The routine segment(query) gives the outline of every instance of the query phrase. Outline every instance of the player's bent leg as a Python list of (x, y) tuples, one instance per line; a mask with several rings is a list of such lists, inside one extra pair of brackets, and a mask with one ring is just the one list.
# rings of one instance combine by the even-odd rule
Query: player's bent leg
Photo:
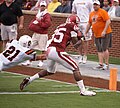
[(77, 69), (73, 71), (74, 77), (77, 83), (80, 90), (80, 95), (85, 96), (95, 96), (97, 94), (95, 92), (86, 90), (82, 79), (81, 73), (80, 73), (79, 69)]
[(22, 83), (20, 85), (20, 89), (21, 91), (28, 85), (33, 81), (36, 79), (46, 76), (54, 74), (55, 73), (50, 73), (46, 70), (43, 70), (34, 75), (30, 77), (23, 79)]
[(77, 81), (82, 80), (82, 76), (79, 70), (79, 68), (78, 68), (73, 71), (74, 79)]
[(54, 74), (55, 73), (51, 73), (46, 70), (42, 70), (42, 71), (38, 73), (39, 77), (39, 78), (50, 75)]

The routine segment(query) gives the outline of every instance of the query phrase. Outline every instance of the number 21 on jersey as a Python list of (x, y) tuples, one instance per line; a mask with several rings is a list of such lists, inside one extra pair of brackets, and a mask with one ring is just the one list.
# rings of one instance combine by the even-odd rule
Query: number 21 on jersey
[(21, 52), (18, 50), (16, 50), (14, 46), (10, 46), (8, 49), (3, 52), (3, 55), (10, 61), (11, 61)]

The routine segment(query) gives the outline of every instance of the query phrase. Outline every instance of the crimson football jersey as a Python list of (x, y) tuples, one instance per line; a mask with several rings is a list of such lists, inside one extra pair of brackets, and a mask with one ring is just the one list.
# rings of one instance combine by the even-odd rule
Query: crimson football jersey
[(53, 35), (52, 36), (52, 41), (50, 45), (49, 46), (49, 47), (54, 46), (52, 47), (56, 47), (57, 51), (63, 51), (61, 52), (65, 51), (66, 46), (67, 48), (67, 43), (69, 43), (71, 41), (72, 37), (77, 37), (78, 35), (79, 28), (78, 27), (75, 23), (66, 23), (59, 25), (56, 30), (55, 30)]

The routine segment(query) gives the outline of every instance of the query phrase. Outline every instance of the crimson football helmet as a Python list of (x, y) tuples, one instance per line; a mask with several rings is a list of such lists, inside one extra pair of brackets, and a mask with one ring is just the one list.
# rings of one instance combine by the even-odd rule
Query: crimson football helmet
[(76, 15), (71, 15), (67, 18), (66, 23), (71, 23), (69, 22), (73, 23), (78, 24), (80, 23), (80, 20), (78, 16)]

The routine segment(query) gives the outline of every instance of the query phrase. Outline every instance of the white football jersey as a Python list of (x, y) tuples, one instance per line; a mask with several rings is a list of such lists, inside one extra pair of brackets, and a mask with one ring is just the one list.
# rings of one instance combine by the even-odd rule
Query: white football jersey
[(72, 12), (75, 12), (78, 16), (80, 18), (80, 22), (88, 22), (89, 18), (89, 15), (90, 13), (93, 9), (93, 1), (91, 0), (74, 0), (72, 6)]
[(7, 48), (0, 54), (0, 62), (2, 62), (2, 66), (3, 65), (1, 69), (1, 70), (4, 69), (14, 66), (24, 61), (30, 59), (28, 60), (33, 59), (34, 59), (36, 52), (33, 50), (32, 49), (21, 46), (17, 40), (13, 40), (12, 42), (7, 44)]

